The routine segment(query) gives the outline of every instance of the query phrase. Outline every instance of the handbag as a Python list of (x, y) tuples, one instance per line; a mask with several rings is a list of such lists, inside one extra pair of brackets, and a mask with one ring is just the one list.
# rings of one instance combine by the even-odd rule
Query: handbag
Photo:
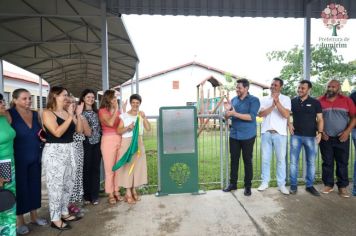
[(0, 205), (0, 212), (3, 212), (12, 209), (16, 203), (16, 198), (12, 191), (6, 189), (0, 188), (0, 200), (1, 198)]

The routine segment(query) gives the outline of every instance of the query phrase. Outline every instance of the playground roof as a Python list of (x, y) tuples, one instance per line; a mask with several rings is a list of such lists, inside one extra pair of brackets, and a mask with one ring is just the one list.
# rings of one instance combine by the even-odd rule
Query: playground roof
[[(227, 72), (213, 67), (194, 61), (184, 64), (165, 70), (146, 76), (139, 79), (139, 81), (145, 80), (158, 76), (177, 70), (190, 66), (194, 65), (209, 70), (219, 73), (223, 75), (227, 74), (231, 75), (232, 78), (237, 79), (242, 78), (242, 77), (232, 74), (231, 74)], [(258, 82), (252, 81), (250, 79), (250, 83), (257, 86), (261, 87), (263, 89), (269, 89), (269, 86)], [(128, 81), (121, 85), (124, 86), (126, 86), (131, 84), (132, 83), (131, 80)], [(117, 86), (116, 88), (120, 87), (121, 86)]]
[[(102, 16), (100, 8), (78, 0), (0, 0), (0, 58), (39, 75), (53, 86), (58, 85), (67, 87), (74, 95), (78, 96), (83, 88), (89, 87), (98, 90), (102, 90), (101, 33)], [(121, 18), (115, 15), (107, 13), (109, 69), (109, 87), (121, 84), (132, 78), (135, 73), (138, 58)]]

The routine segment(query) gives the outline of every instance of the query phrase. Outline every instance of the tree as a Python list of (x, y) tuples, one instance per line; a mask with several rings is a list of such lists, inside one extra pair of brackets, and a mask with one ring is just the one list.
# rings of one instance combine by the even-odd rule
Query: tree
[[(340, 80), (341, 84), (347, 78), (351, 85), (356, 76), (356, 60), (345, 64), (342, 56), (336, 54), (336, 49), (323, 47), (311, 47), (311, 62), (310, 75), (313, 85), (312, 96), (320, 96), (324, 92), (327, 81), (333, 78)], [(303, 79), (303, 49), (296, 46), (288, 51), (274, 51), (267, 53), (267, 58), (270, 60), (284, 61), (285, 63), (280, 73), (280, 78), (284, 80), (285, 84), (282, 92), (287, 95), (293, 97), (296, 95), (296, 89), (299, 81)]]

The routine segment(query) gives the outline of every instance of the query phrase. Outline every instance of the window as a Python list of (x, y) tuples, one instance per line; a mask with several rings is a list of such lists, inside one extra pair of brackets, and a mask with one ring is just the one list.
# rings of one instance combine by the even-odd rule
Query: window
[(36, 102), (35, 100), (36, 96), (35, 95), (31, 95), (31, 101), (32, 101), (31, 105), (31, 109), (35, 109), (36, 108), (35, 104), (36, 105), (35, 101)]
[(6, 103), (6, 108), (9, 108), (10, 104), (10, 92), (4, 92), (3, 96), (4, 94), (4, 99)]
[(179, 89), (179, 81), (173, 81), (173, 89)]
[[(47, 98), (43, 96), (42, 97), (42, 107), (45, 108), (46, 106), (47, 100), (46, 102)], [(40, 96), (37, 96), (37, 107), (39, 110), (40, 106)]]

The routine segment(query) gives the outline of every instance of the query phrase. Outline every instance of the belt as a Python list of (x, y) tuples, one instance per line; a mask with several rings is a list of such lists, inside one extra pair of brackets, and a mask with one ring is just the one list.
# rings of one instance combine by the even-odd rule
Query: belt
[(266, 131), (272, 134), (277, 134), (279, 133), (275, 130), (268, 130)]

